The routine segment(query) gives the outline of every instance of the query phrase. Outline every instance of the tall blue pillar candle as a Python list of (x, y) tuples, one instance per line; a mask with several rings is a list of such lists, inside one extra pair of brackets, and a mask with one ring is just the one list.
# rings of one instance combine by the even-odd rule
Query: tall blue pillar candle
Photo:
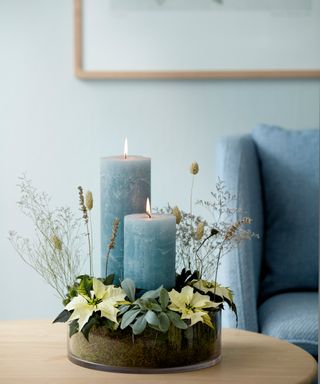
[(176, 224), (176, 218), (172, 215), (162, 215), (154, 214), (150, 217), (146, 214), (126, 215), (124, 225), (124, 277), (132, 279), (135, 283), (136, 287), (147, 290), (155, 289), (162, 285), (168, 289), (173, 288), (175, 284)]
[[(151, 159), (139, 156), (115, 156), (101, 158), (101, 259), (101, 274), (103, 277), (110, 274), (115, 274), (115, 281), (118, 282), (123, 279), (123, 254), (124, 238), (123, 234), (124, 222), (124, 216), (128, 214), (144, 212), (146, 199), (151, 195)], [(112, 233), (114, 218), (119, 218), (120, 222), (115, 243), (117, 245), (111, 251), (107, 260), (108, 246)]]

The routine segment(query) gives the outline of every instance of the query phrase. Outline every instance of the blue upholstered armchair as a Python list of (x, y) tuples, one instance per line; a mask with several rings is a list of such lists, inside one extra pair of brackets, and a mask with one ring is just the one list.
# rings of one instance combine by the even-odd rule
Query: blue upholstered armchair
[[(219, 176), (225, 181), (227, 188), (238, 195), (237, 205), (247, 212), (254, 220), (252, 230), (260, 235), (260, 239), (254, 239), (243, 244), (222, 260), (219, 276), (220, 281), (234, 290), (239, 317), (239, 328), (260, 332), (289, 341), (303, 348), (317, 357), (318, 333), (318, 276), (319, 194), (319, 130), (313, 129), (294, 131), (264, 125), (258, 127), (249, 135), (221, 139), (218, 150)], [(235, 320), (232, 312), (225, 311), (224, 326), (235, 327)]]

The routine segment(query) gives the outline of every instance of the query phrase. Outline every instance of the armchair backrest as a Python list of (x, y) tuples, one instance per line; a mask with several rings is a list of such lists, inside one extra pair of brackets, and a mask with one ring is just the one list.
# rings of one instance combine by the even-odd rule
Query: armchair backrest
[[(218, 174), (226, 184), (228, 190), (237, 195), (236, 205), (242, 209), (254, 219), (252, 229), (256, 233), (263, 237), (263, 209), (259, 165), (255, 145), (250, 134), (245, 136), (225, 137), (218, 143), (217, 154)], [(236, 304), (238, 308), (239, 322), (239, 327), (254, 331), (258, 331), (257, 313), (257, 301), (259, 293), (259, 287), (262, 256), (262, 247), (263, 241), (254, 239), (246, 242), (243, 246), (238, 247), (223, 258), (219, 271), (219, 281), (223, 284), (230, 287), (234, 291)], [(235, 326), (235, 320), (233, 314), (228, 311), (224, 311), (223, 326)]]
[(261, 125), (254, 129), (252, 135), (256, 146), (260, 164), (264, 207), (265, 228), (264, 239), (264, 249), (261, 290), (261, 301), (279, 293), (294, 291), (309, 291), (318, 289), (318, 262), (319, 252), (318, 245), (319, 223), (319, 129), (289, 130), (273, 126)]

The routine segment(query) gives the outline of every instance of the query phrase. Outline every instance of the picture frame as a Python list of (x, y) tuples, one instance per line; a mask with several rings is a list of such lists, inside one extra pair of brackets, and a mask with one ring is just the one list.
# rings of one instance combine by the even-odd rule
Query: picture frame
[[(206, 68), (198, 68), (197, 66), (180, 68), (179, 63), (175, 63), (175, 69), (147, 67), (143, 64), (144, 67), (138, 67), (140, 63), (135, 63), (135, 67), (131, 69), (130, 67), (123, 68), (121, 62), (115, 63), (113, 68), (95, 68), (92, 64), (88, 67), (84, 64), (88, 60), (85, 56), (91, 48), (90, 40), (95, 42), (100, 39), (104, 43), (107, 39), (96, 33), (95, 38), (88, 39), (87, 48), (84, 47), (86, 39), (86, 32), (84, 24), (88, 24), (90, 27), (90, 22), (84, 23), (85, 11), (84, 0), (74, 0), (74, 14), (75, 52), (75, 74), (77, 78), (82, 79), (193, 79), (268, 79), (272, 78), (276, 79), (295, 78), (320, 78), (320, 51), (318, 48), (319, 54), (309, 51), (311, 64), (309, 68), (307, 63), (303, 63), (302, 67), (276, 67), (274, 62), (256, 66), (252, 68), (245, 67), (245, 63), (233, 64), (232, 68), (226, 60), (225, 66), (222, 65), (218, 68), (208, 68), (208, 63)], [(311, 11), (301, 9), (287, 17), (288, 21), (288, 25), (292, 25), (292, 17), (298, 20), (302, 19), (301, 26), (305, 25), (306, 21), (304, 17), (314, 21), (314, 19), (320, 17), (319, 7), (316, 3), (309, 0), (309, 4), (311, 4)], [(299, 44), (306, 49), (312, 49), (313, 45), (306, 43), (315, 37), (303, 32)], [(277, 54), (282, 49), (269, 43), (266, 45), (269, 50), (266, 54), (267, 57)], [(279, 25), (278, 17), (282, 23), (286, 15), (275, 14), (267, 20), (275, 19), (275, 24)], [(148, 23), (148, 13), (144, 10), (141, 14)], [(225, 17), (230, 17), (230, 12), (225, 12), (221, 15)], [(250, 56), (251, 48), (249, 45), (246, 49), (249, 57)], [(109, 32), (108, 37), (117, 35)], [(262, 36), (262, 39), (268, 40), (268, 36)], [(103, 50), (96, 48), (100, 55)], [(133, 14), (135, 18), (139, 10)], [(299, 51), (292, 54), (298, 56)], [(179, 17), (179, 13), (175, 12), (176, 17)], [(92, 2), (86, 5), (92, 7)], [(188, 18), (193, 13), (189, 11)], [(96, 25), (96, 22), (91, 22), (91, 25)], [(147, 0), (150, 1), (155, 1), (159, 2), (159, 0)], [(244, 12), (240, 16), (245, 17)], [(120, 15), (129, 13), (122, 12)], [(224, 6), (218, 3), (217, 6)], [(166, 0), (161, 0), (162, 4)], [(125, 56), (125, 51), (121, 56)], [(151, 14), (154, 18), (155, 13)], [(126, 62), (131, 60), (122, 60)], [(311, 12), (315, 12), (314, 16)], [(302, 16), (299, 16), (299, 11)], [(113, 60), (115, 55), (112, 55)]]

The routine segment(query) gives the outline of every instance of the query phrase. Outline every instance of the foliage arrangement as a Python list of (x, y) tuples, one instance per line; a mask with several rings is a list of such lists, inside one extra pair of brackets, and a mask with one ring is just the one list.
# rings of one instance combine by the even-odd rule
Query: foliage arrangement
[(88, 340), (90, 329), (102, 326), (112, 331), (121, 330), (131, 327), (133, 335), (139, 335), (148, 327), (163, 333), (167, 332), (171, 326), (180, 329), (186, 329), (199, 322), (201, 322), (214, 329), (210, 316), (210, 312), (220, 310), (225, 302), (235, 311), (232, 292), (229, 288), (217, 287), (215, 293), (213, 284), (204, 280), (194, 279), (195, 275), (188, 271), (183, 270), (177, 277), (176, 287), (169, 291), (162, 287), (142, 293), (135, 286), (134, 282), (129, 279), (123, 280), (120, 286), (113, 285), (113, 274), (104, 279), (97, 279), (87, 275), (79, 276), (75, 284), (69, 290), (65, 303), (65, 308), (53, 322), (70, 322), (70, 337), (77, 332), (81, 332)]
[[(141, 335), (147, 327), (162, 333), (168, 332), (173, 328), (185, 330), (200, 322), (210, 328), (214, 328), (211, 318), (213, 313), (223, 309), (225, 302), (237, 316), (232, 290), (217, 284), (217, 273), (221, 258), (242, 241), (251, 239), (258, 236), (245, 227), (252, 222), (250, 218), (242, 215), (242, 211), (235, 207), (236, 196), (227, 191), (223, 181), (219, 179), (209, 201), (201, 200), (196, 202), (196, 206), (208, 210), (211, 217), (209, 221), (194, 213), (193, 198), (194, 180), (199, 171), (199, 166), (195, 161), (190, 168), (192, 179), (190, 195), (190, 211), (186, 212), (177, 207), (168, 206), (158, 211), (175, 215), (177, 227), (177, 269), (182, 271), (176, 275), (176, 284), (172, 289), (168, 290), (161, 286), (155, 290), (144, 292), (139, 289), (131, 279), (124, 279), (119, 286), (114, 285), (114, 275), (104, 278), (95, 278), (93, 271), (93, 243), (91, 217), (91, 211), (93, 207), (93, 196), (89, 190), (84, 194), (82, 186), (78, 188), (81, 216), (77, 216), (68, 208), (51, 209), (48, 195), (37, 191), (26, 177), (21, 177), (19, 185), (22, 199), (17, 203), (24, 214), (33, 221), (36, 239), (32, 240), (20, 236), (14, 231), (10, 232), (9, 239), (23, 260), (39, 273), (56, 291), (63, 300), (64, 309), (53, 322), (69, 322), (69, 337), (80, 331), (88, 339), (92, 327), (104, 327), (111, 331), (123, 331), (131, 328), (133, 335)], [(115, 217), (109, 243), (106, 247), (107, 263), (110, 252), (115, 246), (120, 220)], [(89, 268), (89, 275), (80, 275), (85, 261), (84, 240), (87, 240)]]

